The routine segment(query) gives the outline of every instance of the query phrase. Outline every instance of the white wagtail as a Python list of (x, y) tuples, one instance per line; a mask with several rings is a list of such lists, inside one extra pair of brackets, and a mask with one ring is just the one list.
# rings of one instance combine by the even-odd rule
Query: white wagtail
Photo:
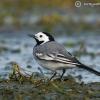
[(36, 34), (35, 35), (31, 34), (29, 36), (34, 38), (35, 39), (37, 43), (33, 49), (33, 54), (36, 61), (43, 67), (50, 70), (54, 71), (54, 73), (52, 77), (51, 76), (50, 80), (58, 73), (55, 71), (60, 70), (62, 70), (63, 71), (61, 76), (60, 78), (61, 80), (63, 76), (66, 70), (66, 69), (71, 68), (72, 68), (76, 67), (85, 69), (99, 76), (100, 76), (100, 72), (97, 71), (83, 64), (67, 51), (64, 47), (64, 46), (58, 43), (54, 40), (53, 36), (46, 32), (40, 32)]

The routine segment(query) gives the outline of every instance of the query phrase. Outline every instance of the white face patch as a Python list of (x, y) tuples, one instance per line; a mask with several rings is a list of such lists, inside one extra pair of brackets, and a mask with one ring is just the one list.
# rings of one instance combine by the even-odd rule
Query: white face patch
[(40, 33), (35, 34), (36, 39), (38, 39), (38, 41), (43, 41), (43, 43), (41, 44), (48, 42), (49, 41), (49, 37), (45, 34), (42, 32), (38, 32)]

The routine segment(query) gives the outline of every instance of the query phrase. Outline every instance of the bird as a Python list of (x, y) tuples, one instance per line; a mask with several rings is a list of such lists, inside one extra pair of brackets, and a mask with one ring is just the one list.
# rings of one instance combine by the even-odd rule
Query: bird
[(39, 32), (35, 34), (27, 34), (31, 37), (35, 39), (36, 43), (36, 44), (33, 49), (33, 54), (35, 59), (39, 65), (46, 69), (53, 71), (53, 74), (50, 79), (51, 80), (56, 76), (57, 72), (57, 70), (61, 70), (62, 72), (61, 77), (60, 75), (60, 79), (62, 79), (66, 71), (66, 70), (72, 68), (70, 69), (77, 67), (77, 68), (81, 68), (86, 70), (99, 76), (100, 76), (100, 72), (95, 70), (96, 69), (91, 68), (84, 64), (79, 61), (76, 57), (66, 50), (66, 48), (61, 44), (55, 41), (54, 37), (49, 33), (47, 32)]

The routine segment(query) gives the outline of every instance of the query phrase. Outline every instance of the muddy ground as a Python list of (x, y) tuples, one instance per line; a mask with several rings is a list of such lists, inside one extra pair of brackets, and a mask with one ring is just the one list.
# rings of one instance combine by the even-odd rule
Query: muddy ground
[(54, 79), (53, 81), (49, 81), (42, 79), (38, 79), (40, 78), (36, 79), (36, 78), (31, 80), (32, 81), (27, 81), (27, 79), (22, 82), (20, 82), (17, 80), (4, 80), (0, 82), (0, 100), (100, 100), (100, 82), (90, 83), (87, 84), (81, 83), (80, 84), (76, 82), (75, 81), (73, 78), (69, 77), (68, 76), (66, 80), (66, 78), (62, 81), (58, 80), (60, 79)]

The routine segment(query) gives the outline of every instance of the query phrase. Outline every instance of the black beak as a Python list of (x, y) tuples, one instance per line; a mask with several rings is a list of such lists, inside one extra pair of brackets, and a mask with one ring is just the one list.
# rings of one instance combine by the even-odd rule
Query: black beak
[(28, 34), (28, 36), (35, 39), (35, 35), (31, 34)]

